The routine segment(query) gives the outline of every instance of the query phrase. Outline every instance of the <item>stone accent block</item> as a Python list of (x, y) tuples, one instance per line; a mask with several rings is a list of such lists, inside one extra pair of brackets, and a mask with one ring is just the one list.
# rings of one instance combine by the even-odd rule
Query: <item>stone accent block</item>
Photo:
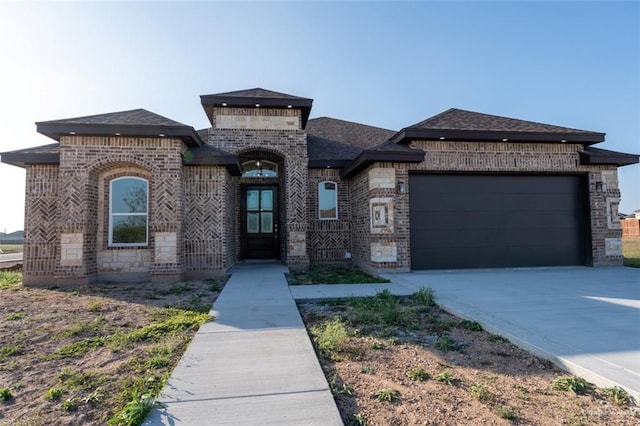
[(622, 238), (605, 238), (605, 252), (606, 256), (622, 256)]
[(370, 247), (371, 251), (371, 261), (376, 263), (391, 262), (397, 262), (397, 246), (395, 242), (384, 242), (382, 243), (371, 243)]
[(177, 234), (174, 232), (157, 232), (155, 235), (155, 263), (177, 263)]
[(296, 130), (300, 128), (300, 122), (299, 117), (294, 117), (272, 116), (273, 117), (257, 116), (229, 115), (218, 115), (216, 121), (216, 129), (240, 129), (263, 130)]
[(306, 232), (294, 231), (289, 233), (289, 247), (288, 256), (292, 257), (297, 256), (306, 256)]
[(377, 167), (369, 170), (369, 190), (386, 188), (395, 189), (395, 170), (391, 168), (381, 168)]
[(79, 266), (83, 264), (83, 245), (84, 239), (82, 233), (63, 233), (60, 238), (61, 250), (61, 255), (60, 264), (63, 266)]

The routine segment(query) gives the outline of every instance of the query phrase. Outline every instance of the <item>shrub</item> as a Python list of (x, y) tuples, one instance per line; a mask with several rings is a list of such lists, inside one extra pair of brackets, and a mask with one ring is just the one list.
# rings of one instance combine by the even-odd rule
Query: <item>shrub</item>
[(423, 381), (428, 379), (429, 377), (428, 373), (421, 367), (417, 366), (407, 371), (406, 375), (409, 379), (417, 381)]
[(384, 401), (391, 402), (396, 401), (399, 397), (399, 392), (396, 390), (392, 388), (384, 388), (375, 393), (374, 397), (380, 401)]
[(451, 371), (452, 370), (443, 370), (434, 377), (434, 380), (443, 383), (450, 385), (452, 385), (455, 379)]
[(9, 401), (13, 396), (11, 390), (7, 388), (0, 388), (0, 402)]
[(582, 378), (571, 376), (562, 376), (553, 380), (552, 384), (552, 388), (556, 390), (573, 392), (575, 394), (581, 394), (596, 388), (591, 384)]
[(318, 325), (311, 328), (311, 333), (314, 337), (320, 351), (327, 356), (331, 357), (341, 350), (347, 338), (347, 331), (341, 318), (334, 318), (336, 319), (326, 321)]
[(458, 346), (454, 341), (449, 335), (446, 334), (439, 337), (436, 342), (435, 345), (436, 348), (444, 352), (455, 350), (457, 350)]

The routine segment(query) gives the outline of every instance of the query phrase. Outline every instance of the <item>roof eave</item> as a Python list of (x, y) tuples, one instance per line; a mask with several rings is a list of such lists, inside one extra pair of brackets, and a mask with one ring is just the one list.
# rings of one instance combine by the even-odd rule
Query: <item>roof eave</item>
[(308, 163), (308, 168), (343, 168), (347, 167), (351, 164), (353, 160), (336, 160), (310, 159)]
[(0, 162), (23, 168), (25, 168), (29, 165), (59, 165), (59, 154), (38, 154), (30, 153), (32, 154), (10, 153), (1, 153)]
[(417, 163), (424, 161), (425, 152), (421, 150), (415, 149), (410, 152), (387, 151), (379, 150), (374, 151), (372, 150), (363, 151), (359, 156), (354, 159), (348, 167), (344, 168), (340, 174), (341, 178), (346, 179), (353, 177), (372, 163), (377, 162)]
[(181, 139), (188, 146), (202, 146), (204, 143), (194, 128), (187, 126), (150, 126), (146, 125), (88, 124), (54, 123), (46, 122), (36, 122), (38, 132), (52, 139), (59, 141), (61, 136), (65, 135), (74, 136), (119, 136), (142, 137), (173, 137)]
[(554, 143), (579, 143), (587, 145), (599, 143), (605, 141), (605, 134), (593, 132), (585, 133), (561, 132), (540, 132), (496, 131), (460, 130), (450, 129), (428, 129), (404, 128), (392, 137), (391, 141), (397, 144), (407, 143), (417, 139), (446, 140), (488, 142), (531, 142)]
[(640, 156), (633, 154), (611, 152), (603, 153), (583, 152), (579, 152), (580, 164), (583, 165), (613, 165), (620, 167), (634, 164), (638, 164), (640, 160)]

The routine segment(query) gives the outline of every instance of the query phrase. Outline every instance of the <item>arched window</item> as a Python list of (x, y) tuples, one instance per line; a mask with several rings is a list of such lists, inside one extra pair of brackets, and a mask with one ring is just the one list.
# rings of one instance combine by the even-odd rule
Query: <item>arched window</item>
[(242, 177), (260, 177), (273, 178), (278, 177), (278, 167), (276, 163), (266, 160), (253, 160), (242, 163)]
[(319, 182), (318, 189), (318, 202), (319, 220), (334, 220), (338, 219), (337, 189), (337, 185), (335, 182), (327, 181)]
[(114, 179), (110, 182), (109, 213), (109, 246), (146, 246), (148, 242), (148, 180), (136, 177), (122, 177)]

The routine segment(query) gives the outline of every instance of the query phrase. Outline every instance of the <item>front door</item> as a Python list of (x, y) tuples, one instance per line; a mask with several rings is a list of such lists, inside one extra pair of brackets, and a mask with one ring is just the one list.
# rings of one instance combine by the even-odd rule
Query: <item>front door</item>
[(242, 245), (243, 259), (279, 259), (278, 226), (278, 195), (276, 186), (244, 186), (243, 191), (241, 220), (242, 224)]

